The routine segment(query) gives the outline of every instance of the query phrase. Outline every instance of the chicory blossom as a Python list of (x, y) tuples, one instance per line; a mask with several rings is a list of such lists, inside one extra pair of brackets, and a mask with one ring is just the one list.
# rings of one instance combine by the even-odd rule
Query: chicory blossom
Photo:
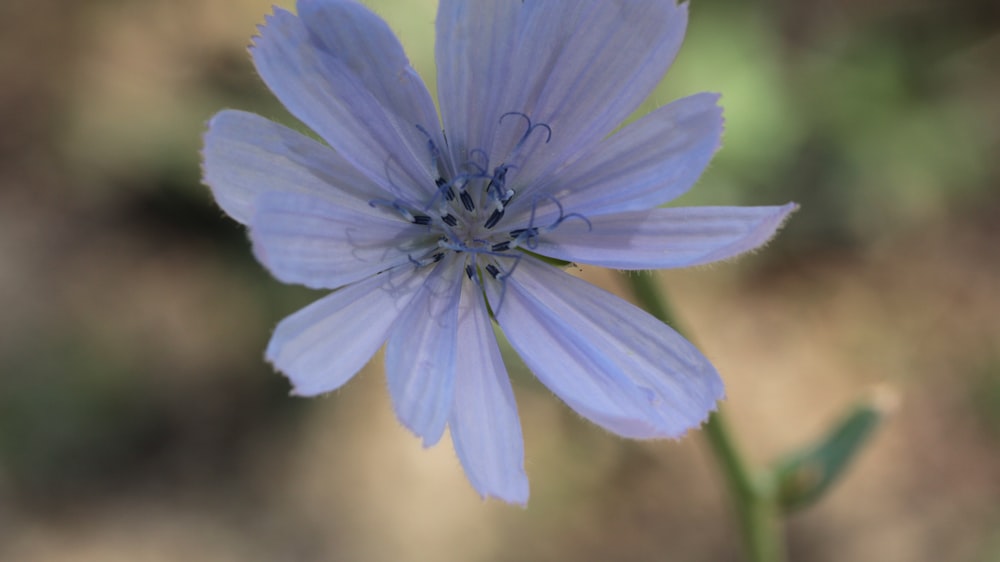
[(612, 132), (658, 84), (680, 48), (687, 21), (687, 5), (668, 0), (441, 0), (436, 25), (437, 88), (441, 114), (387, 24), (357, 2), (336, 0), (299, 0), (296, 14), (275, 8), (250, 50), (260, 76), (290, 112), (316, 133), (321, 142), (254, 114), (226, 109), (211, 119), (204, 146), (204, 180), (225, 212), (248, 228), (255, 255), (280, 281), (334, 291), (278, 324), (265, 357), (290, 378), (296, 394), (310, 396), (332, 391), (351, 379), (384, 344), (389, 393), (399, 420), (430, 447), (448, 429), (464, 471), (479, 495), (524, 504), (528, 496), (522, 437), (514, 398), (493, 328), (493, 320), (533, 373), (572, 409), (610, 432), (632, 438), (675, 438), (703, 422), (724, 394), (721, 379), (709, 361), (683, 337), (642, 310), (551, 265), (560, 261), (630, 270), (686, 267), (726, 259), (765, 244), (795, 206), (659, 208), (693, 186), (720, 144), (722, 120), (717, 94), (700, 93), (663, 106), (617, 132)]

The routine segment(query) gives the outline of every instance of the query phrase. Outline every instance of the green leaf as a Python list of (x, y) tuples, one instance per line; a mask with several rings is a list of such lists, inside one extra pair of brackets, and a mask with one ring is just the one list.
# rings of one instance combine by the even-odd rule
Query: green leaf
[(775, 481), (777, 485), (777, 504), (787, 513), (806, 507), (819, 499), (835, 483), (869, 439), (878, 425), (893, 409), (896, 397), (886, 392), (881, 392), (855, 406), (819, 441), (780, 460), (774, 470)]

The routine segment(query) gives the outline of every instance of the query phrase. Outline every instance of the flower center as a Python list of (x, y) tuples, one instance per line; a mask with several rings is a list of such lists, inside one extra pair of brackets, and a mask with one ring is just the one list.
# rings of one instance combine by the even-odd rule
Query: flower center
[[(531, 205), (532, 213), (527, 227), (505, 230), (501, 225), (510, 202), (518, 195), (508, 184), (508, 173), (516, 167), (510, 161), (523, 162), (522, 150), (530, 136), (537, 131), (545, 132), (544, 142), (548, 143), (552, 135), (552, 129), (545, 123), (535, 123), (523, 112), (507, 112), (500, 117), (499, 124), (521, 117), (525, 125), (523, 133), (510, 150), (505, 160), (491, 169), (488, 152), (482, 149), (469, 150), (468, 159), (459, 166), (460, 170), (453, 174), (443, 171), (440, 162), (441, 153), (430, 134), (420, 124), (415, 127), (426, 136), (432, 167), (442, 174), (435, 180), (436, 190), (428, 202), (418, 205), (384, 201), (370, 201), (373, 206), (382, 205), (391, 207), (410, 223), (428, 227), (428, 243), (408, 258), (418, 268), (440, 261), (450, 252), (468, 254), (471, 259), (464, 268), (469, 278), (475, 278), (477, 267), (493, 278), (501, 280), (512, 273), (522, 255), (517, 249), (535, 250), (539, 235), (555, 228), (564, 220), (574, 217), (590, 223), (584, 216), (575, 213), (565, 214), (560, 203), (555, 198), (546, 195), (536, 196)], [(559, 210), (558, 218), (551, 224), (542, 227), (534, 226), (535, 208), (542, 202), (554, 204)]]

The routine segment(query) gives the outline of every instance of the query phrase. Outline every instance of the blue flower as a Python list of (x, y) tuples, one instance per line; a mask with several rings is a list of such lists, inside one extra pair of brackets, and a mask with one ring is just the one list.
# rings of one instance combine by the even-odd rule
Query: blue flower
[(248, 227), (256, 257), (281, 281), (335, 291), (279, 323), (267, 349), (266, 358), (290, 378), (296, 394), (308, 396), (336, 390), (362, 368), (383, 344), (389, 391), (399, 420), (430, 447), (449, 429), (459, 459), (478, 494), (524, 504), (528, 496), (521, 431), (514, 398), (494, 332), (492, 317), (535, 376), (573, 409), (610, 432), (633, 438), (677, 438), (703, 421), (723, 395), (723, 384), (710, 362), (683, 337), (642, 310), (555, 267), (540, 257), (628, 270), (686, 267), (729, 258), (764, 244), (795, 206), (659, 208), (692, 187), (721, 143), (722, 121), (717, 94), (697, 94), (669, 104), (611, 134), (662, 79), (682, 43), (688, 8), (668, 0), (550, 0), (440, 0), (436, 51), (441, 122), (430, 94), (387, 25), (363, 6), (346, 0), (298, 0), (298, 16), (277, 8), (250, 49), (259, 74), (282, 103), (326, 143), (321, 143), (261, 117), (228, 109), (212, 118), (205, 139), (204, 178), (224, 212)]

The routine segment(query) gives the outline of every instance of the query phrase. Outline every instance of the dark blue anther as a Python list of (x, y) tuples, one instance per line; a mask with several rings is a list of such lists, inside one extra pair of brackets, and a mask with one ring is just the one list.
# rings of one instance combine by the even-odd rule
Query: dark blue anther
[(495, 279), (499, 276), (500, 270), (493, 264), (487, 264), (485, 268), (490, 275)]
[(441, 193), (447, 201), (451, 201), (455, 199), (455, 194), (452, 186), (443, 178), (440, 177), (435, 180), (435, 183)]
[(475, 274), (475, 270), (473, 266), (471, 265), (467, 265), (466, 264), (465, 269), (466, 274), (469, 279), (473, 279), (473, 278)]
[(473, 200), (471, 196), (467, 191), (460, 191), (460, 198), (465, 209), (470, 212), (474, 211), (475, 207)]
[(497, 225), (504, 215), (505, 211), (502, 209), (495, 209), (492, 213), (484, 224), (484, 228), (491, 229)]
[(423, 225), (429, 225), (431, 222), (431, 217), (426, 215), (414, 214), (412, 220), (412, 224)]
[(438, 262), (442, 260), (445, 254), (440, 252), (435, 254), (431, 257), (434, 263)]
[(449, 226), (453, 227), (457, 225), (457, 220), (454, 216), (449, 213), (442, 216), (441, 218), (443, 222)]
[(536, 236), (538, 235), (538, 227), (530, 227), (532, 228), (518, 229), (512, 230), (509, 234), (512, 239), (518, 239), (522, 234), (527, 233), (529, 237)]
[(510, 242), (508, 241), (498, 243), (494, 244), (490, 247), (492, 252), (500, 252), (509, 250), (510, 246)]
[[(507, 164), (502, 164), (495, 168), (491, 179), (485, 191), (489, 193), (496, 188), (502, 190), (505, 184), (505, 179), (507, 174), (508, 168)], [(503, 195), (501, 192), (501, 198)]]

